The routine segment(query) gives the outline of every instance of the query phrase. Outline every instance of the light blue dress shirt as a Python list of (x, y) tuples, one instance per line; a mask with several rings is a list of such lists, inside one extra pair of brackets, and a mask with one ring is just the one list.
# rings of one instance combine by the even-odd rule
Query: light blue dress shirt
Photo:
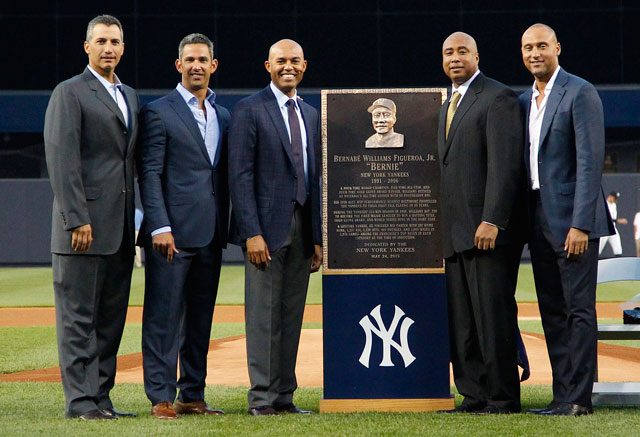
[[(210, 89), (207, 90), (207, 96), (204, 102), (206, 112), (200, 109), (198, 98), (189, 91), (179, 82), (176, 89), (186, 102), (195, 119), (203, 139), (212, 165), (214, 165), (220, 136), (220, 131), (216, 112), (213, 106), (215, 98), (215, 93)], [(150, 234), (154, 236), (161, 233), (171, 232), (171, 226), (166, 226), (155, 230)]]

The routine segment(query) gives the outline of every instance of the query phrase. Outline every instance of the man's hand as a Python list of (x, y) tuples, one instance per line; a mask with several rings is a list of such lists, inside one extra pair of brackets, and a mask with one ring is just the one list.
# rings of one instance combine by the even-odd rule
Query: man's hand
[(616, 220), (616, 224), (620, 224), (624, 225), (628, 224), (628, 220), (625, 218), (619, 218)]
[(268, 264), (271, 259), (268, 247), (262, 235), (258, 235), (251, 238), (247, 239), (246, 244), (248, 260), (258, 268), (263, 268), (268, 266)]
[(77, 227), (72, 230), (72, 248), (77, 252), (85, 252), (89, 250), (92, 244), (93, 238), (92, 233), (92, 229), (90, 224), (86, 224)]
[(152, 243), (153, 249), (161, 253), (167, 257), (167, 262), (171, 262), (173, 259), (175, 254), (179, 253), (179, 251), (175, 245), (174, 239), (171, 232), (166, 232), (157, 234), (152, 237)]
[(588, 233), (576, 228), (571, 227), (566, 238), (564, 248), (567, 252), (567, 258), (580, 255), (586, 251), (588, 246)]
[(482, 222), (478, 227), (475, 234), (474, 240), (474, 244), (478, 249), (483, 250), (495, 249), (495, 243), (498, 233), (499, 229), (497, 227), (484, 222)]
[(322, 250), (322, 246), (318, 245), (314, 245), (314, 253), (312, 258), (311, 269), (310, 268), (311, 273), (317, 272), (319, 269), (322, 263), (323, 255)]

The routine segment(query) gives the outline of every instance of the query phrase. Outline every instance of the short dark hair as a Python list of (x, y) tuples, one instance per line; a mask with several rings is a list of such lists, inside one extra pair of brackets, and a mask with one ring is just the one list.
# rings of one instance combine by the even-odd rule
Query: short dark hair
[(183, 51), (185, 45), (192, 44), (205, 44), (208, 46), (211, 58), (214, 59), (213, 52), (214, 46), (212, 41), (206, 36), (202, 34), (198, 33), (193, 33), (186, 36), (180, 41), (179, 48), (179, 59), (181, 59)]
[(109, 15), (104, 14), (97, 16), (91, 20), (88, 24), (86, 34), (86, 41), (89, 42), (91, 41), (93, 29), (98, 24), (102, 24), (108, 26), (116, 25), (120, 30), (122, 42), (123, 40), (123, 31), (122, 26), (120, 22), (116, 17)]

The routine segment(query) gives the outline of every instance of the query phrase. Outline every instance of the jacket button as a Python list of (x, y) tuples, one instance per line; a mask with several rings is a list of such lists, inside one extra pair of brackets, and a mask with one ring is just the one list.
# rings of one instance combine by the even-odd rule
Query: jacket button
[(212, 195), (216, 196), (215, 195), (215, 191), (212, 191)]
[(128, 134), (128, 131), (127, 130), (123, 130), (123, 134), (126, 135)]
[(126, 189), (124, 188), (122, 188), (121, 192), (124, 193), (126, 192)]

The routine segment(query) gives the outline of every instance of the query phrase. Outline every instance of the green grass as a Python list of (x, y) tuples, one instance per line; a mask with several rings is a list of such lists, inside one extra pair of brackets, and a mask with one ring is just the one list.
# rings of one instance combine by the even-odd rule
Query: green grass
[[(119, 436), (123, 435), (152, 436), (256, 435), (261, 436), (340, 436), (405, 435), (452, 436), (468, 435), (481, 436), (629, 436), (640, 427), (640, 416), (635, 409), (597, 409), (593, 416), (577, 418), (552, 417), (548, 418), (525, 414), (477, 417), (466, 415), (446, 415), (434, 413), (368, 413), (346, 414), (316, 414), (309, 416), (286, 416), (255, 418), (246, 414), (246, 388), (214, 386), (207, 387), (205, 398), (210, 405), (225, 410), (226, 415), (217, 417), (182, 417), (175, 421), (161, 421), (150, 416), (150, 405), (140, 384), (117, 384), (111, 394), (116, 408), (137, 413), (139, 418), (102, 422), (87, 422), (65, 419), (63, 415), (64, 404), (61, 386), (55, 383), (0, 383), (0, 435), (22, 436), (27, 435), (65, 436), (82, 435)], [(551, 397), (550, 388), (545, 386), (526, 386), (521, 390), (524, 409), (545, 406)], [(300, 388), (296, 393), (294, 401), (302, 408), (317, 411), (322, 392), (320, 388)]]
[[(52, 283), (51, 268), (0, 268), (0, 307), (11, 307), (54, 306)], [(217, 305), (239, 305), (244, 303), (244, 267), (240, 265), (224, 265), (222, 270), (217, 300)], [(603, 284), (598, 287), (597, 296), (598, 302), (622, 302), (628, 300), (640, 292), (640, 284), (630, 281)], [(531, 264), (523, 263), (520, 267), (518, 279), (516, 298), (519, 302), (537, 302)], [(133, 306), (142, 306), (144, 301), (144, 269), (134, 269), (129, 304)], [(322, 304), (322, 277), (320, 273), (311, 274), (307, 300), (307, 304)]]
[[(45, 307), (54, 305), (54, 300), (51, 268), (0, 268), (0, 307)], [(240, 305), (244, 303), (244, 265), (224, 265), (222, 269), (216, 304), (221, 305)], [(142, 306), (144, 302), (144, 268), (136, 268), (133, 272), (129, 305), (136, 306)], [(320, 272), (311, 275), (307, 300), (307, 304), (322, 304), (322, 280)]]
[[(597, 302), (623, 302), (630, 299), (640, 292), (640, 283), (633, 281), (619, 281), (621, 282), (599, 284), (597, 290)], [(532, 267), (530, 263), (522, 263), (519, 270), (516, 296), (517, 302), (537, 302)]]

